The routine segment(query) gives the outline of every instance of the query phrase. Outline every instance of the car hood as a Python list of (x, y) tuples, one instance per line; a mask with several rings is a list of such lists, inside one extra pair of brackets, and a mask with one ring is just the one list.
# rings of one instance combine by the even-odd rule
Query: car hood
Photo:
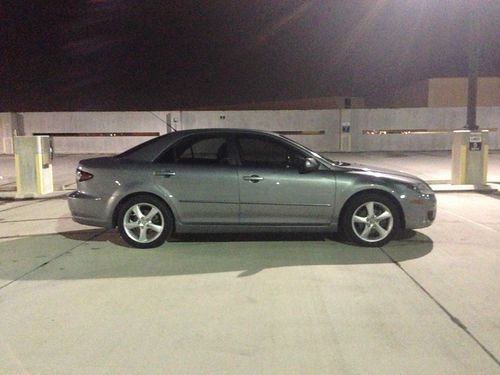
[(338, 168), (344, 170), (349, 173), (361, 174), (371, 176), (378, 178), (382, 178), (389, 179), (406, 183), (425, 183), (421, 178), (405, 172), (384, 168), (376, 167), (368, 165), (352, 163), (347, 163), (341, 162), (338, 164), (333, 164)]

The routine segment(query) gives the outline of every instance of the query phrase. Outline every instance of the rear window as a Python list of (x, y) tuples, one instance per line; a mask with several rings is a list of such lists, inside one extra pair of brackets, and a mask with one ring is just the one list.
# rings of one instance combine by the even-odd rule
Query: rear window
[(115, 156), (117, 158), (126, 158), (141, 149), (164, 139), (169, 134), (157, 137), (156, 137), (144, 142), (129, 149)]

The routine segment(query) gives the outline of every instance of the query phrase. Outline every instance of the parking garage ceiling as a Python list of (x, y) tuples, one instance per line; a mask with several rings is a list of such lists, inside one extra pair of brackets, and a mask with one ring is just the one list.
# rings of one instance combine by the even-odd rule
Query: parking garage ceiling
[(1, 62), (0, 111), (171, 109), (336, 95), (372, 96), (413, 81), (439, 76), (466, 76), (467, 70), (468, 17), (473, 3), (481, 22), (481, 46), (480, 75), (500, 75), (500, 27), (497, 22), (500, 11), (499, 1), (413, 0), (354, 0), (348, 1), (318, 0), (192, 1), (188, 0), (166, 1), (90, 0), (86, 1), (9, 1), (1, 3), (3, 57)]

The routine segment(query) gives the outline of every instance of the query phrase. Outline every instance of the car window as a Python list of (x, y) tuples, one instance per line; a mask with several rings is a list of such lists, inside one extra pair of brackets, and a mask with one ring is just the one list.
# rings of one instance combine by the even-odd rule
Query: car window
[(196, 164), (194, 165), (217, 164), (227, 164), (229, 156), (227, 141), (224, 136), (212, 136), (206, 137), (194, 136), (182, 141), (170, 148), (156, 160), (156, 162), (163, 163)]
[(240, 161), (243, 166), (274, 168), (298, 168), (298, 163), (300, 160), (304, 160), (304, 156), (300, 152), (289, 147), (274, 140), (261, 137), (251, 137), (239, 137), (238, 142), (240, 154)]

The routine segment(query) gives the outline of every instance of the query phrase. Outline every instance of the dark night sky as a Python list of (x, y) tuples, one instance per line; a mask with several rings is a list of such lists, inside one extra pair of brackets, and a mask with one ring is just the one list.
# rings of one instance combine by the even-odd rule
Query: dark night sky
[(475, 6), (481, 19), (481, 75), (500, 75), (500, 0), (263, 0), (149, 1), (107, 0), (25, 1), (14, 0), (0, 2), (1, 32), (0, 111), (69, 110), (160, 110), (335, 95), (378, 96), (386, 90), (417, 80), (440, 76), (465, 76), (467, 72), (467, 6)]

